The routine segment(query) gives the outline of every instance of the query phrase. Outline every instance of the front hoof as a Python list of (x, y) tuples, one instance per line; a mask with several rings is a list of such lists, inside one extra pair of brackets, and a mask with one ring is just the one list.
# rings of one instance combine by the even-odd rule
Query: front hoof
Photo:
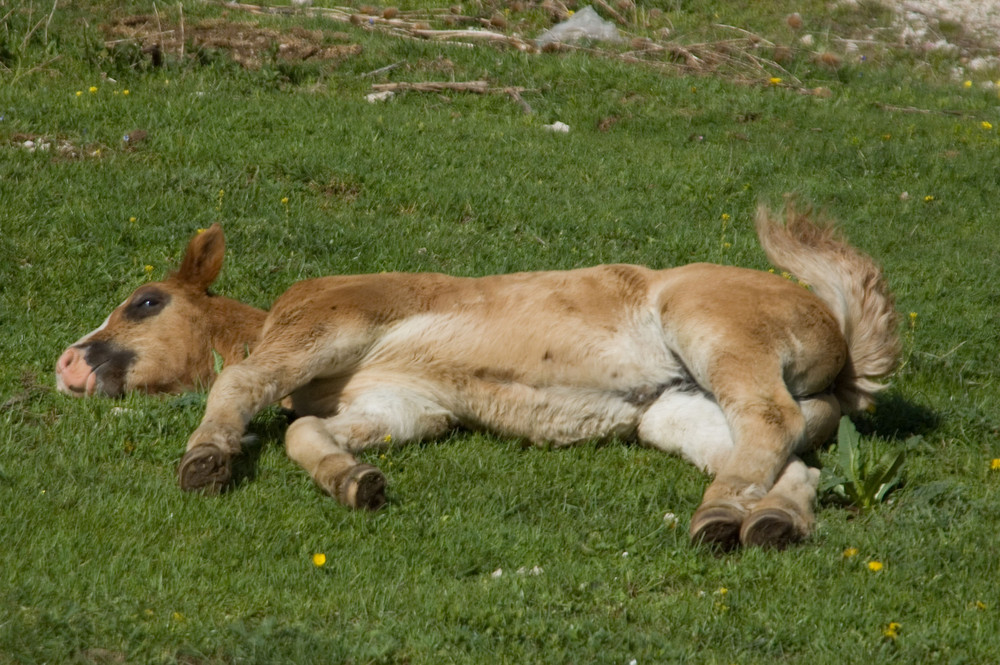
[(207, 494), (220, 494), (228, 484), (231, 478), (231, 455), (215, 444), (205, 443), (196, 446), (188, 450), (181, 461), (178, 472), (179, 484), (184, 491), (201, 491)]
[(738, 504), (715, 501), (701, 505), (692, 517), (690, 532), (692, 544), (705, 544), (726, 551), (733, 549), (740, 543), (740, 529), (746, 513)]
[(374, 511), (380, 509), (386, 502), (384, 491), (386, 484), (386, 479), (383, 473), (376, 467), (365, 464), (357, 464), (347, 469), (336, 478), (337, 491), (336, 496), (339, 502), (352, 508), (369, 510)]
[(753, 511), (743, 524), (739, 537), (743, 545), (770, 548), (782, 550), (791, 544), (801, 541), (808, 535), (807, 531), (796, 514), (788, 510), (775, 507), (771, 507)]

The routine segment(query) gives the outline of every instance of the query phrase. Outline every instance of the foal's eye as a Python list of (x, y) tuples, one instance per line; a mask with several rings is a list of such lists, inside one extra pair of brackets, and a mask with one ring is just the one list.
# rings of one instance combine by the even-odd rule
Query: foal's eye
[(156, 290), (152, 290), (136, 295), (125, 308), (124, 314), (128, 319), (136, 321), (151, 317), (159, 313), (167, 305), (170, 300), (169, 294)]

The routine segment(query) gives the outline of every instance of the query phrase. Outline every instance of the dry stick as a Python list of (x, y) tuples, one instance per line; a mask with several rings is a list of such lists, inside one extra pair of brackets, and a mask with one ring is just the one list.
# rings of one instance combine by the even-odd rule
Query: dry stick
[(421, 92), (432, 92), (455, 91), (471, 92), (483, 94), (491, 91), (488, 81), (479, 81), (457, 82), (420, 82), (416, 83), (404, 82), (382, 83), (372, 85), (372, 89), (378, 91), (405, 91), (409, 90)]
[(498, 33), (482, 30), (437, 30), (411, 29), (412, 34), (430, 39), (445, 39), (464, 38), (505, 43), (521, 51), (528, 51), (534, 48), (531, 44), (517, 37), (505, 35)]
[(361, 73), (360, 77), (374, 77), (392, 70), (406, 63), (404, 61), (400, 61), (362, 74)]
[(615, 19), (619, 24), (628, 26), (629, 22), (619, 13), (615, 10), (604, 0), (594, 0), (597, 4)]
[(508, 87), (503, 90), (515, 101), (521, 106), (525, 113), (529, 115), (533, 113), (533, 109), (522, 97), (518, 89), (512, 87)]
[(943, 110), (925, 109), (914, 107), (902, 107), (876, 102), (875, 106), (880, 109), (885, 111), (906, 113), (929, 114), (935, 114), (950, 115), (964, 117), (974, 116), (976, 114), (958, 110)]
[(180, 45), (180, 59), (183, 63), (185, 52), (184, 22), (183, 7), (182, 2), (178, 2), (179, 14)]
[(52, 10), (51, 10), (45, 25), (45, 27), (43, 35), (45, 44), (48, 45), (48, 29), (56, 9), (57, 4), (58, 0), (54, 0)]
[(42, 18), (29, 30), (23, 39), (21, 45), (20, 49), (22, 52), (26, 49), (28, 40), (41, 25), (46, 22), (46, 18)]

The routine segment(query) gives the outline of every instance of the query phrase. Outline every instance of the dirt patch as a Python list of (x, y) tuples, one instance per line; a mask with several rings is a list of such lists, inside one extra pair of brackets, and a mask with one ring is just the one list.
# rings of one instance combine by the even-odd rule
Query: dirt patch
[(166, 55), (181, 58), (191, 55), (193, 50), (203, 49), (225, 52), (236, 62), (249, 69), (259, 69), (266, 60), (274, 59), (286, 62), (336, 62), (361, 53), (361, 44), (339, 44), (330, 42), (348, 40), (346, 33), (332, 33), (295, 27), (283, 31), (222, 19), (213, 19), (185, 25), (166, 22), (156, 16), (144, 15), (133, 15), (102, 26), (108, 48), (112, 48), (125, 44), (138, 44), (152, 59), (154, 65), (159, 65)]

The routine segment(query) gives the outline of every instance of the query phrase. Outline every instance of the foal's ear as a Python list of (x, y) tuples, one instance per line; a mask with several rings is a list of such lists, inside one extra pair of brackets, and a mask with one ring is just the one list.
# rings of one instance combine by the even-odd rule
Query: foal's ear
[(196, 234), (190, 241), (178, 270), (172, 274), (171, 278), (193, 287), (200, 291), (206, 291), (215, 280), (220, 272), (223, 262), (225, 247), (224, 233), (220, 224), (216, 223), (209, 228)]

